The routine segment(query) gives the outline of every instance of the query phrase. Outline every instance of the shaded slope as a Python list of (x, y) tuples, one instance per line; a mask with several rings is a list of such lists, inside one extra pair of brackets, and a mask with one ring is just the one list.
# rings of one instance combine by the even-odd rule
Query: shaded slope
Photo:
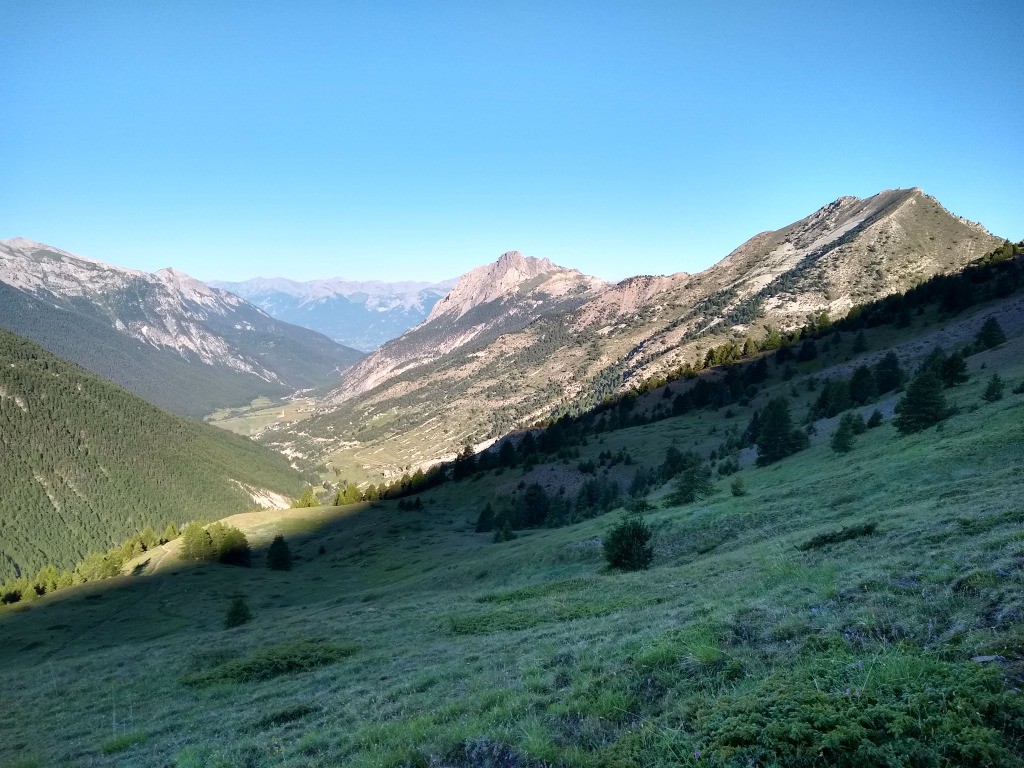
[(167, 523), (221, 517), (225, 510), (240, 511), (254, 506), (252, 493), (263, 488), (286, 494), (295, 493), (300, 479), (284, 459), (243, 438), (167, 413), (89, 372), (59, 358), (30, 341), (0, 329), (0, 449), (4, 453), (0, 483), (0, 578), (14, 577), (19, 569), (31, 571), (47, 563), (68, 568), (89, 552), (102, 551), (149, 524), (160, 529)]

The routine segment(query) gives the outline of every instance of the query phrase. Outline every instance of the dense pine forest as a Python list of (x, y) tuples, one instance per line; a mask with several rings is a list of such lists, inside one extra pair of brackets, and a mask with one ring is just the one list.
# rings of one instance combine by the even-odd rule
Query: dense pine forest
[(90, 553), (103, 551), (149, 526), (160, 532), (171, 522), (209, 520), (255, 506), (248, 488), (291, 494), (298, 490), (299, 479), (285, 459), (243, 438), (171, 414), (9, 332), (0, 330), (0, 425), (4, 470), (0, 477), (0, 499), (5, 512), (0, 519), (0, 581), (35, 572), (45, 564), (69, 569)]

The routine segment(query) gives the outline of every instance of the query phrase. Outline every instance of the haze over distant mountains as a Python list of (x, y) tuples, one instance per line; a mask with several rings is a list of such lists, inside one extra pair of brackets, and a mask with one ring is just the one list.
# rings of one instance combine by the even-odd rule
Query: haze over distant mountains
[(401, 335), (427, 318), (434, 306), (458, 280), (452, 279), (434, 283), (414, 281), (348, 281), (340, 277), (302, 282), (281, 278), (265, 278), (259, 277), (239, 282), (209, 281), (208, 285), (230, 292), (247, 300), (277, 319), (316, 330), (344, 345), (368, 352)]
[(175, 269), (163, 269), (154, 274), (113, 266), (22, 238), (0, 241), (0, 326), (33, 340), (55, 353), (113, 381), (149, 401), (180, 414), (199, 417), (221, 407), (244, 404), (261, 395), (282, 396), (300, 388), (316, 387), (330, 382), (362, 355), (316, 332), (277, 320), (232, 293), (209, 287)]

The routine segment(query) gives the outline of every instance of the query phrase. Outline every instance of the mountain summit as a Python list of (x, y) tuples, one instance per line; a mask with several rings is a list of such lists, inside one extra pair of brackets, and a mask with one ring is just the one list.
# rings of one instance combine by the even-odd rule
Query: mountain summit
[(449, 294), (438, 302), (424, 322), (365, 358), (342, 376), (341, 386), (329, 395), (329, 401), (338, 402), (370, 389), (407, 370), (424, 365), (456, 350), (483, 345), (505, 334), (520, 330), (541, 316), (575, 309), (607, 288), (609, 284), (602, 280), (555, 264), (549, 260), (524, 256), (516, 250), (501, 255), (495, 262), (475, 268), (460, 277)]
[(435, 305), (426, 322), (431, 322), (445, 316), (450, 322), (459, 319), (476, 306), (499, 300), (506, 300), (518, 294), (525, 294), (535, 287), (546, 297), (554, 299), (602, 288), (606, 285), (602, 280), (584, 275), (577, 270), (560, 267), (549, 260), (525, 256), (518, 251), (508, 251), (500, 256), (495, 262), (478, 267), (463, 275), (449, 293)]

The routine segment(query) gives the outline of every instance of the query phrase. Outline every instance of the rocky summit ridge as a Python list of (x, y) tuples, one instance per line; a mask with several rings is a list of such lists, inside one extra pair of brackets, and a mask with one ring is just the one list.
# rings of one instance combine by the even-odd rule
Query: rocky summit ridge
[[(909, 288), (934, 275), (958, 270), (1002, 243), (980, 225), (954, 215), (918, 188), (887, 190), (867, 198), (842, 196), (792, 224), (756, 235), (702, 273), (632, 277), (612, 286), (563, 267), (551, 273), (549, 263), (512, 253), (466, 274), (426, 321), (353, 366), (313, 419), (302, 423), (302, 432), (320, 442), (286, 430), (266, 438), (279, 446), (344, 466), (354, 464), (382, 475), (452, 456), (465, 444), (482, 445), (513, 429), (637, 384), (664, 371), (702, 360), (712, 346), (764, 336), (768, 327), (792, 330), (823, 311), (838, 318), (857, 305)], [(487, 283), (508, 276), (510, 283), (496, 288)]]

